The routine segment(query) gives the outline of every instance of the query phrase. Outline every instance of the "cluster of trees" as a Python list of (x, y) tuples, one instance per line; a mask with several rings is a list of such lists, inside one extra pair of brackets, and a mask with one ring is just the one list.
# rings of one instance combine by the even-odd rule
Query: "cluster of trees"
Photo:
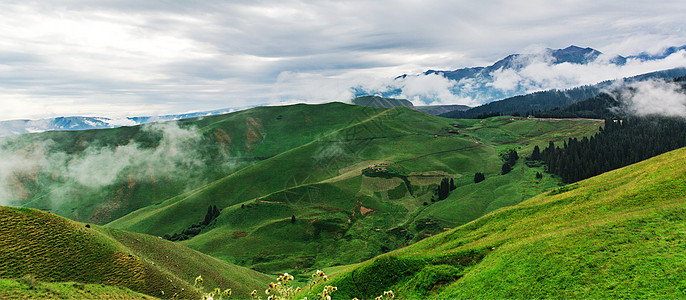
[(501, 170), (501, 174), (504, 175), (508, 173), (512, 170), (512, 168), (516, 162), (519, 158), (518, 154), (515, 150), (511, 149), (510, 149), (508, 153), (504, 156), (505, 160), (504, 164), (502, 166)]
[(632, 117), (622, 120), (614, 120), (606, 119), (604, 128), (598, 133), (590, 138), (585, 137), (581, 139), (572, 138), (557, 146), (552, 141), (539, 155), (547, 166), (547, 172), (560, 176), (564, 182), (570, 183), (585, 179), (602, 173), (638, 162), (663, 153), (686, 146), (686, 120), (682, 118), (654, 117)]
[(485, 180), (485, 174), (480, 172), (476, 172), (474, 176), (474, 182), (477, 183), (478, 183)]
[(189, 239), (197, 235), (215, 219), (220, 215), (220, 211), (216, 205), (210, 205), (205, 216), (203, 221), (192, 225), (185, 229), (180, 233), (174, 233), (173, 235), (165, 234), (163, 238), (172, 241), (181, 241)]
[(456, 189), (456, 187), (452, 178), (443, 178), (438, 188), (437, 192), (438, 200), (443, 200), (447, 198), (452, 190)]

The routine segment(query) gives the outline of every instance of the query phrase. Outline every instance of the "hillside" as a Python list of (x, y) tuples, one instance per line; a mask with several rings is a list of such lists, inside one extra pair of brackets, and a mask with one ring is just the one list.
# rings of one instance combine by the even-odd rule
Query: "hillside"
[(686, 147), (636, 164), (541, 194), (515, 206), (498, 210), (470, 223), (350, 268), (325, 284), (337, 286), (336, 298), (371, 298), (391, 289), (401, 298), (683, 298), (686, 294), (684, 289), (686, 257), (683, 251), (686, 228), (684, 217), (686, 209)]
[[(0, 278), (20, 278), (29, 275), (40, 281), (50, 282), (59, 281), (73, 281), (81, 284), (94, 283), (125, 287), (137, 292), (157, 297), (168, 297), (176, 293), (181, 298), (200, 298), (201, 292), (193, 286), (196, 275), (202, 275), (205, 280), (205, 286), (210, 287), (232, 288), (237, 295), (247, 297), (252, 289), (262, 287), (269, 280), (267, 276), (254, 271), (232, 265), (176, 244), (155, 237), (109, 229), (94, 225), (73, 222), (53, 214), (32, 209), (0, 207), (0, 259)], [(2, 281), (10, 289), (15, 283)]]
[[(501, 154), (510, 149), (517, 149), (523, 153), (530, 152), (535, 144), (542, 145), (571, 136), (587, 136), (596, 132), (600, 123), (593, 120), (576, 120), (552, 122), (501, 117), (484, 120), (453, 120), (435, 117), (400, 107), (392, 109), (370, 109), (350, 116), (350, 120), (342, 127), (300, 146), (249, 165), (217, 181), (131, 213), (108, 224), (110, 227), (179, 239), (183, 245), (224, 260), (264, 272), (307, 272), (317, 268), (359, 262), (443, 231), (447, 227), (463, 224), (502, 206), (511, 205), (556, 186), (560, 180), (547, 176), (540, 180), (535, 178), (536, 168), (526, 168), (520, 162), (509, 175), (500, 176)], [(439, 202), (434, 193), (443, 178), (453, 178), (457, 188), (448, 198)], [(364, 175), (362, 171), (378, 164), (399, 167), (403, 172), (395, 174)], [(203, 226), (210, 206), (219, 207), (220, 213)], [(487, 180), (476, 186), (473, 180), (475, 172), (485, 172)], [(308, 106), (311, 114), (317, 114), (318, 106)], [(449, 210), (457, 213), (446, 217)]]
[(355, 118), (363, 118), (384, 110), (336, 103), (319, 105), (295, 105), (280, 107), (261, 107), (229, 114), (149, 125), (98, 130), (49, 132), (0, 138), (0, 153), (13, 163), (6, 165), (8, 175), (0, 178), (1, 204), (42, 209), (75, 220), (98, 224), (104, 224), (138, 209), (152, 205), (212, 182), (247, 166), (309, 142), (318, 137), (356, 122)]
[(653, 72), (619, 80), (602, 82), (594, 85), (584, 86), (563, 90), (550, 90), (515, 96), (495, 101), (463, 111), (453, 111), (445, 113), (439, 116), (450, 118), (476, 118), (484, 115), (496, 113), (507, 115), (516, 113), (524, 116), (528, 113), (566, 107), (587, 99), (598, 96), (606, 90), (619, 84), (624, 84), (651, 79), (672, 79), (686, 75), (686, 68), (677, 68), (661, 71)]
[(100, 284), (87, 284), (72, 282), (50, 283), (40, 282), (30, 277), (26, 277), (18, 280), (4, 279), (0, 279), (0, 298), (3, 299), (157, 299), (144, 294), (134, 292), (125, 288), (113, 286), (108, 286)]
[(469, 109), (469, 106), (461, 105), (438, 105), (418, 106), (414, 106), (413, 103), (406, 99), (384, 98), (385, 97), (366, 95), (368, 96), (363, 96), (357, 97), (351, 100), (351, 104), (370, 107), (385, 108), (406, 107), (432, 115), (436, 116), (454, 111), (463, 111)]
[(363, 106), (371, 107), (384, 108), (391, 108), (400, 106), (404, 107), (415, 108), (411, 101), (405, 99), (401, 99), (385, 98), (377, 96), (362, 96), (351, 100), (352, 104)]

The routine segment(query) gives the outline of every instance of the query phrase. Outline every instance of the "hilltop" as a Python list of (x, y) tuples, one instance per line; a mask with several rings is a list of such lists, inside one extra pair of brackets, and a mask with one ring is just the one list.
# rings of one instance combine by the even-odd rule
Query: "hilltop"
[(375, 297), (390, 289), (403, 298), (683, 298), (686, 292), (682, 287), (686, 281), (683, 268), (686, 262), (682, 249), (686, 227), (683, 218), (686, 211), (686, 147), (645, 161), (541, 194), (512, 207), (500, 209), (467, 224), (347, 269), (325, 284), (339, 287), (334, 297)]

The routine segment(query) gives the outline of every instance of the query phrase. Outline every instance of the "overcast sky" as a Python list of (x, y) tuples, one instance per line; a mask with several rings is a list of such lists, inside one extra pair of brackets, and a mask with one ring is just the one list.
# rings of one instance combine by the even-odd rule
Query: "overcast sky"
[(186, 0), (172, 1), (127, 0), (77, 1), (62, 0), (28, 1), (0, 0), (0, 119), (39, 118), (69, 115), (116, 116), (150, 115), (280, 103), (341, 101), (351, 98), (350, 87), (391, 79), (398, 75), (419, 73), (428, 69), (450, 69), (488, 65), (507, 55), (542, 47), (563, 48), (572, 44), (597, 49), (607, 54), (633, 55), (643, 51), (657, 53), (666, 47), (686, 45), (686, 4), (683, 0), (669, 1), (437, 1), (195, 1)]

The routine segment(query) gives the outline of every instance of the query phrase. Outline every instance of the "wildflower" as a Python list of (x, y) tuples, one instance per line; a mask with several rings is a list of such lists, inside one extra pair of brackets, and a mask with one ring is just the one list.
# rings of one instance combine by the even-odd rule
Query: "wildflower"
[(203, 277), (202, 279), (201, 275), (200, 275), (196, 277), (195, 280), (195, 286), (198, 286), (202, 284), (203, 282)]
[(231, 296), (232, 292), (232, 290), (230, 289), (226, 289), (225, 291), (224, 289), (223, 295), (224, 297), (228, 297)]
[(301, 291), (303, 289), (301, 287), (297, 287), (295, 290), (296, 293)]
[(266, 289), (265, 292), (265, 294), (269, 295), (270, 291), (270, 289)]
[(328, 277), (325, 275), (324, 274), (323, 279), (324, 281), (328, 281)]
[(255, 290), (253, 290), (250, 295), (251, 297), (255, 297), (257, 295), (257, 291)]
[(391, 298), (389, 299), (393, 299), (395, 297), (393, 291), (391, 290), (387, 291), (385, 291), (384, 294), (384, 296), (387, 296)]

